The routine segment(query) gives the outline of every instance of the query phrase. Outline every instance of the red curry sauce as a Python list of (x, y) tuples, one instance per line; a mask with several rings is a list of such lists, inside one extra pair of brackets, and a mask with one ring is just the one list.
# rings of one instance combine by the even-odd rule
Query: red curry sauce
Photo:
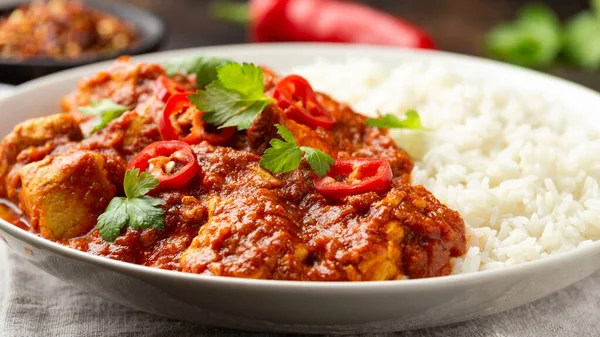
[[(19, 206), (31, 222), (31, 230), (59, 243), (92, 254), (152, 267), (211, 275), (269, 279), (325, 281), (358, 281), (429, 277), (445, 275), (451, 272), (450, 259), (466, 252), (465, 227), (459, 214), (442, 204), (423, 187), (409, 185), (413, 163), (407, 153), (397, 147), (384, 130), (365, 126), (365, 118), (320, 92), (316, 97), (335, 120), (331, 129), (307, 126), (288, 119), (281, 109), (274, 104), (267, 107), (248, 130), (238, 131), (225, 143), (214, 146), (206, 142), (190, 146), (202, 171), (183, 188), (152, 193), (164, 201), (165, 226), (163, 230), (125, 228), (115, 242), (106, 242), (92, 225), (114, 195), (123, 195), (122, 182), (127, 163), (146, 146), (161, 140), (156, 120), (165, 103), (154, 94), (153, 81), (166, 73), (160, 65), (134, 64), (122, 58), (108, 71), (82, 81), (77, 90), (62, 100), (63, 113), (20, 124), (0, 145), (0, 196)], [(274, 174), (260, 167), (259, 162), (270, 141), (277, 136), (274, 124), (284, 124), (293, 134), (299, 145), (316, 148), (337, 159), (352, 158), (379, 158), (388, 161), (393, 171), (392, 185), (384, 191), (372, 191), (332, 200), (315, 189), (313, 173), (305, 162), (295, 172)], [(110, 98), (118, 103), (135, 107), (99, 132), (83, 137), (89, 128), (88, 117), (77, 112), (77, 107), (102, 98)], [(0, 205), (0, 217), (18, 225), (21, 219)], [(271, 92), (280, 79), (267, 71), (265, 87)], [(185, 76), (177, 76), (172, 79), (183, 87), (191, 87)]]

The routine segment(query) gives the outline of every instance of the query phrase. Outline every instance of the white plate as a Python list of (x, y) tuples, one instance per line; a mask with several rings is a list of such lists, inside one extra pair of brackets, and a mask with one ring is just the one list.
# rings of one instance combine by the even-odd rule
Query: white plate
[(15, 87), (11, 85), (0, 83), (0, 98), (5, 96), (7, 95), (14, 90)]
[[(564, 254), (506, 269), (428, 279), (358, 283), (322, 283), (254, 280), (213, 277), (159, 270), (111, 260), (76, 251), (42, 239), (0, 220), (0, 232), (13, 250), (40, 268), (82, 289), (130, 307), (171, 318), (227, 327), (260, 330), (310, 332), (367, 332), (396, 331), (440, 325), (476, 318), (516, 307), (546, 296), (587, 276), (600, 268), (600, 241)], [(600, 105), (600, 95), (581, 86), (543, 74), (491, 61), (439, 52), (358, 46), (301, 44), (275, 44), (216, 47), (185, 50), (146, 55), (137, 59), (160, 62), (172, 57), (186, 55), (212, 55), (267, 65), (280, 71), (323, 57), (334, 60), (343, 60), (350, 56), (369, 57), (391, 68), (403, 60), (428, 60), (521, 88), (543, 91), (557, 98), (581, 118), (587, 118), (592, 123), (599, 123), (597, 114), (585, 113)], [(14, 94), (0, 102), (0, 135), (6, 135), (17, 122), (28, 118), (58, 112), (58, 99), (74, 88), (81, 77), (106, 68), (108, 64), (102, 63), (55, 74), (18, 87)]]

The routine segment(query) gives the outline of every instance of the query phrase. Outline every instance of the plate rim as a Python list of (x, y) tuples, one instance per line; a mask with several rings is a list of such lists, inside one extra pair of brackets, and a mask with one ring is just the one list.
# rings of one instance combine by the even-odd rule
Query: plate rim
[[(537, 270), (576, 261), (581, 257), (600, 253), (600, 240), (576, 248), (571, 251), (508, 267), (467, 273), (420, 279), (354, 282), (342, 281), (326, 282), (312, 281), (260, 280), (220, 276), (204, 275), (154, 268), (97, 256), (64, 246), (31, 233), (0, 219), (0, 229), (21, 241), (65, 257), (83, 261), (104, 268), (123, 273), (132, 273), (142, 276), (163, 278), (173, 280), (235, 286), (276, 288), (277, 290), (308, 289), (315, 291), (329, 292), (333, 289), (352, 292), (358, 290), (362, 291), (383, 292), (391, 290), (400, 291), (423, 291), (441, 286), (450, 288), (482, 283), (504, 276), (533, 273)], [(505, 68), (571, 87), (587, 95), (592, 95), (600, 99), (600, 93), (584, 86), (552, 75), (503, 63), (498, 61), (441, 51), (419, 50), (391, 47), (320, 43), (268, 43), (249, 45), (245, 44), (189, 48), (132, 56), (133, 61), (148, 61), (195, 54), (227, 54), (234, 51), (243, 56), (251, 52), (256, 54), (267, 53), (288, 53), (299, 48), (310, 49), (317, 49), (321, 52), (341, 53), (361, 49), (365, 52), (373, 52), (373, 58), (377, 60), (377, 54), (394, 54), (399, 57), (413, 57), (426, 55), (429, 60), (439, 58), (449, 61), (458, 60), (477, 63), (486, 66)], [(0, 99), (0, 105), (13, 96), (21, 95), (37, 88), (46, 87), (56, 81), (91, 74), (98, 69), (111, 64), (113, 60), (94, 63), (62, 71), (33, 80), (17, 86), (12, 92)]]

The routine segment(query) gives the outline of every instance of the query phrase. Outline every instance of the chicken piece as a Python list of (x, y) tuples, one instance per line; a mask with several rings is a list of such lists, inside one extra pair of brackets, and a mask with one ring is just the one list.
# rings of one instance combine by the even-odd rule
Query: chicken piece
[(417, 278), (447, 275), (450, 271), (449, 259), (464, 254), (466, 247), (463, 222), (459, 215), (442, 204), (423, 188), (401, 183), (397, 177), (396, 185), (382, 198), (374, 192), (349, 197), (339, 203), (332, 203), (318, 194), (309, 194), (299, 205), (305, 209), (303, 235), (308, 244), (311, 266), (307, 273), (307, 279), (317, 281), (347, 280), (356, 281), (373, 281), (401, 279), (405, 276)]
[[(161, 65), (131, 62), (129, 57), (125, 56), (119, 58), (108, 71), (99, 73), (95, 76), (82, 80), (75, 91), (64, 97), (61, 101), (63, 111), (73, 113), (81, 122), (92, 118), (88, 115), (84, 115), (78, 112), (79, 107), (89, 105), (91, 101), (98, 101), (102, 99), (111, 99), (116, 103), (135, 109), (141, 114), (149, 114), (151, 118), (155, 118), (157, 113), (164, 107), (164, 103), (155, 97), (156, 86), (154, 81), (161, 76), (166, 76), (165, 70)], [(176, 75), (170, 78), (180, 87), (190, 92), (195, 91), (195, 87), (188, 78), (182, 75)], [(140, 105), (153, 106), (149, 110)]]
[(300, 217), (292, 211), (278, 195), (277, 188), (283, 183), (258, 166), (259, 156), (246, 152), (217, 147), (203, 143), (194, 147), (194, 151), (200, 159), (203, 174), (203, 185), (211, 190), (204, 198), (209, 219), (201, 227), (197, 236), (181, 257), (181, 269), (187, 272), (250, 278), (277, 279), (298, 279), (302, 276), (303, 262), (307, 252), (306, 248), (299, 237), (300, 227), (296, 220)]
[(20, 207), (29, 218), (32, 228), (38, 230), (43, 237), (52, 240), (64, 240), (82, 235), (90, 231), (97, 224), (97, 218), (106, 208), (116, 192), (115, 186), (109, 181), (104, 158), (100, 154), (89, 151), (77, 151), (68, 155), (60, 156), (49, 156), (42, 160), (24, 166), (20, 171), (19, 175), (22, 182), (22, 186), (19, 197), (20, 201)]
[(155, 120), (149, 116), (135, 111), (125, 112), (120, 118), (113, 121), (106, 127), (100, 131), (83, 140), (79, 146), (80, 149), (99, 151), (110, 149), (116, 150), (127, 162), (147, 146), (154, 142), (162, 140)]
[(304, 266), (303, 262), (309, 252), (299, 236), (300, 230), (292, 215), (282, 203), (275, 192), (267, 189), (257, 189), (212, 196), (208, 203), (209, 221), (201, 227), (198, 235), (181, 257), (181, 269), (186, 272), (225, 276), (261, 279), (301, 279)]
[(146, 100), (154, 91), (154, 80), (162, 75), (166, 75), (164, 68), (157, 64), (153, 64), (137, 63), (131, 62), (129, 57), (125, 56), (118, 59), (108, 71), (98, 73), (96, 76), (84, 79), (79, 84), (77, 90), (68, 95), (61, 100), (61, 106), (63, 111), (78, 114), (77, 108), (81, 106), (85, 106), (89, 105), (90, 101), (97, 101), (106, 98), (110, 98), (118, 104), (126, 106), (135, 106), (140, 102)]
[(10, 134), (4, 138), (0, 144), (0, 197), (6, 197), (9, 193), (7, 186), (15, 184), (8, 184), (9, 176), (16, 176), (16, 174), (10, 174), (16, 163), (22, 165), (42, 159), (60, 145), (75, 141), (81, 140), (83, 136), (79, 126), (75, 118), (68, 114), (56, 114), (48, 116), (28, 120), (16, 126)]
[(127, 227), (122, 235), (116, 238), (115, 242), (108, 242), (99, 236), (99, 230), (94, 230), (88, 235), (75, 238), (63, 243), (71, 247), (83, 251), (93, 252), (93, 254), (117, 260), (165, 269), (180, 270), (180, 258), (182, 254), (189, 246), (198, 233), (199, 226), (205, 222), (206, 214), (205, 206), (193, 196), (187, 195), (179, 191), (160, 192), (159, 197), (166, 203), (162, 206), (165, 212), (165, 228), (160, 230), (152, 229), (134, 229)]
[(419, 278), (448, 275), (452, 268), (449, 258), (462, 256), (467, 250), (465, 230), (465, 224), (459, 213), (442, 204), (434, 195), (422, 186), (413, 186), (403, 183), (391, 190), (381, 204), (392, 209), (390, 216), (402, 226), (404, 237), (401, 243), (402, 255), (402, 267), (404, 274), (412, 278)]

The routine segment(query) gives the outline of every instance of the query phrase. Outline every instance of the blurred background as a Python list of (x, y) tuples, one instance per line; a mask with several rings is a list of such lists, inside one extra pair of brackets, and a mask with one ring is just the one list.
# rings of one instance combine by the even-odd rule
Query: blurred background
[[(552, 0), (542, 1), (520, 0), (356, 0), (356, 2), (365, 4), (407, 20), (421, 27), (433, 37), (439, 49), (447, 51), (480, 56), (489, 56), (484, 47), (484, 41), (486, 36), (494, 26), (514, 19), (520, 8), (529, 3), (544, 3), (554, 10), (561, 19), (565, 20), (589, 8), (590, 0)], [(168, 36), (162, 48), (170, 49), (223, 44), (243, 43), (247, 41), (246, 29), (242, 26), (221, 21), (211, 16), (209, 9), (211, 1), (203, 0), (117, 0), (123, 2), (127, 2), (155, 13), (164, 20), (168, 28)], [(543, 70), (555, 75), (567, 78), (600, 91), (600, 76), (591, 71), (556, 65)]]
[[(534, 3), (542, 3), (552, 10), (565, 27), (568, 20), (585, 11), (590, 11), (591, 4), (596, 0), (555, 0), (537, 1), (515, 0), (353, 0), (411, 22), (431, 35), (438, 49), (453, 52), (488, 57), (492, 56), (485, 46), (485, 41), (491, 30), (501, 24), (514, 21), (523, 5)], [(151, 12), (163, 20), (167, 28), (166, 38), (161, 45), (160, 49), (174, 49), (203, 46), (242, 43), (248, 42), (248, 30), (245, 26), (220, 20), (210, 13), (210, 0), (105, 0), (105, 2), (123, 2)], [(574, 66), (553, 60), (552, 63), (533, 67), (580, 83), (600, 91), (600, 78), (593, 67)], [(598, 24), (588, 35), (595, 35), (598, 47), (593, 53), (598, 59), (597, 65), (600, 69), (600, 18)], [(14, 0), (0, 0), (0, 4), (14, 2)]]
[[(421, 27), (432, 35), (441, 50), (477, 55), (483, 55), (483, 41), (486, 34), (493, 26), (513, 19), (518, 11), (524, 4), (536, 1), (524, 0), (354, 0), (405, 19)], [(242, 43), (247, 40), (244, 26), (227, 23), (210, 16), (209, 6), (212, 1), (204, 0), (112, 0), (130, 3), (155, 13), (165, 21), (170, 31), (164, 48), (171, 49), (208, 45)], [(565, 19), (589, 7), (589, 0), (550, 0), (539, 1), (547, 4), (561, 17)]]

